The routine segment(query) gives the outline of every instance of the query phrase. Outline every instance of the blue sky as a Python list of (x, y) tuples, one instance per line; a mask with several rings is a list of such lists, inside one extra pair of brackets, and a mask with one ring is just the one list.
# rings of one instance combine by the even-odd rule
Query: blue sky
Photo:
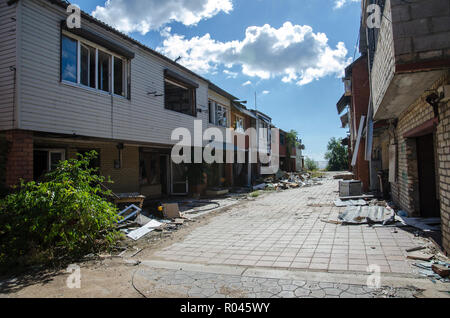
[(154, 0), (110, 0), (109, 5), (103, 0), (75, 0), (81, 9), (112, 25), (141, 42), (163, 53), (172, 59), (182, 55), (181, 63), (218, 85), (240, 99), (248, 101), (247, 108), (254, 108), (254, 94), (256, 90), (258, 109), (272, 117), (274, 124), (281, 129), (298, 131), (306, 147), (305, 154), (316, 160), (322, 160), (330, 137), (345, 137), (346, 131), (340, 127), (340, 120), (336, 111), (336, 103), (343, 93), (343, 84), (340, 78), (342, 70), (354, 56), (360, 17), (360, 1), (356, 0)]

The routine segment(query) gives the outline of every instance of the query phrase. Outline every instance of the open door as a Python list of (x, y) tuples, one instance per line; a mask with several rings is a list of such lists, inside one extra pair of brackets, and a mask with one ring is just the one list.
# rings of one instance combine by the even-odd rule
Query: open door
[(421, 217), (429, 218), (436, 217), (440, 217), (440, 207), (436, 189), (436, 177), (435, 156), (433, 134), (430, 134), (416, 138), (417, 144), (418, 173), (419, 177), (419, 186), (420, 208)]

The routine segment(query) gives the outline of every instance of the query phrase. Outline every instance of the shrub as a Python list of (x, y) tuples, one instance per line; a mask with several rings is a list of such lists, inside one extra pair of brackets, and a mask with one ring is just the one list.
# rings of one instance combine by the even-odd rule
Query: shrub
[(317, 162), (316, 162), (310, 158), (308, 157), (306, 157), (305, 164), (306, 169), (309, 171), (313, 171), (318, 170), (318, 166)]
[(115, 224), (119, 217), (116, 207), (105, 199), (111, 193), (101, 188), (100, 183), (106, 180), (96, 174), (96, 169), (89, 168), (89, 162), (96, 157), (97, 153), (93, 151), (84, 155), (79, 155), (79, 160), (74, 160), (61, 161), (55, 170), (46, 174), (42, 182), (21, 182), (20, 186), (16, 191), (0, 201), (0, 265), (12, 266), (10, 264), (29, 265), (38, 262), (49, 262), (62, 258), (76, 258), (86, 253), (95, 252), (112, 244), (121, 236), (115, 229)]

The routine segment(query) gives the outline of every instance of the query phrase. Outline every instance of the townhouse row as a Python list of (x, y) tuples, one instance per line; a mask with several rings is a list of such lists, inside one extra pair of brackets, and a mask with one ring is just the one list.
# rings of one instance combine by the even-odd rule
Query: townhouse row
[[(377, 191), (387, 198), (391, 197), (398, 206), (410, 216), (441, 219), (442, 237), (437, 239), (445, 250), (450, 253), (450, 50), (450, 1), (446, 0), (362, 0), (362, 7), (359, 48), (361, 57), (348, 66), (345, 72), (345, 93), (336, 105), (344, 128), (349, 128), (348, 144), (351, 151), (349, 159), (352, 171), (363, 184), (366, 191)], [(374, 4), (379, 8), (379, 26), (374, 22)]]
[[(237, 150), (237, 137), (244, 135), (246, 164), (233, 163), (211, 164), (207, 178), (207, 186), (248, 186), (259, 177), (261, 165), (249, 163), (249, 137), (243, 134), (249, 128), (272, 128), (271, 118), (260, 112), (248, 109), (233, 96), (199, 75), (87, 14), (82, 11), (81, 28), (70, 28), (67, 24), (67, 3), (63, 1), (31, 0), (0, 0), (0, 183), (8, 187), (16, 184), (21, 180), (38, 180), (47, 171), (53, 169), (60, 160), (75, 158), (76, 154), (96, 150), (100, 155), (92, 165), (100, 168), (100, 174), (112, 178), (111, 190), (120, 193), (139, 193), (151, 197), (188, 194), (191, 190), (185, 174), (185, 166), (174, 164), (171, 159), (171, 151), (176, 141), (171, 139), (173, 130), (180, 127), (188, 129), (193, 137), (198, 122), (202, 132), (209, 128), (216, 128), (224, 132), (226, 128), (233, 128), (233, 142), (216, 145), (224, 150)], [(297, 162), (302, 163), (301, 148), (297, 157), (296, 149), (286, 152), (286, 145), (280, 144), (282, 168), (295, 171)], [(258, 140), (263, 138), (271, 145), (271, 134), (258, 134)], [(202, 148), (210, 141), (203, 140)]]

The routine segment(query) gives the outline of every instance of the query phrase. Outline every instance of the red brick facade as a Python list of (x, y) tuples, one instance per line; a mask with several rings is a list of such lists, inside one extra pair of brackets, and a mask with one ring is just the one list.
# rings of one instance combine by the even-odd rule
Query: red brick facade
[[(355, 126), (355, 133), (358, 131), (362, 115), (367, 117), (367, 113), (370, 95), (370, 87), (368, 70), (366, 57), (361, 57), (352, 65), (352, 86), (351, 117), (354, 123), (348, 123)], [(353, 170), (355, 177), (363, 183), (363, 189), (365, 192), (369, 191), (370, 183), (369, 162), (365, 160), (365, 139), (362, 137), (360, 145), (356, 164)]]
[(29, 181), (33, 179), (33, 133), (29, 131), (19, 130), (11, 130), (6, 132), (6, 139), (8, 142), (9, 146), (6, 164), (6, 185), (10, 187), (16, 185), (20, 182), (20, 179), (24, 179), (25, 181)]

